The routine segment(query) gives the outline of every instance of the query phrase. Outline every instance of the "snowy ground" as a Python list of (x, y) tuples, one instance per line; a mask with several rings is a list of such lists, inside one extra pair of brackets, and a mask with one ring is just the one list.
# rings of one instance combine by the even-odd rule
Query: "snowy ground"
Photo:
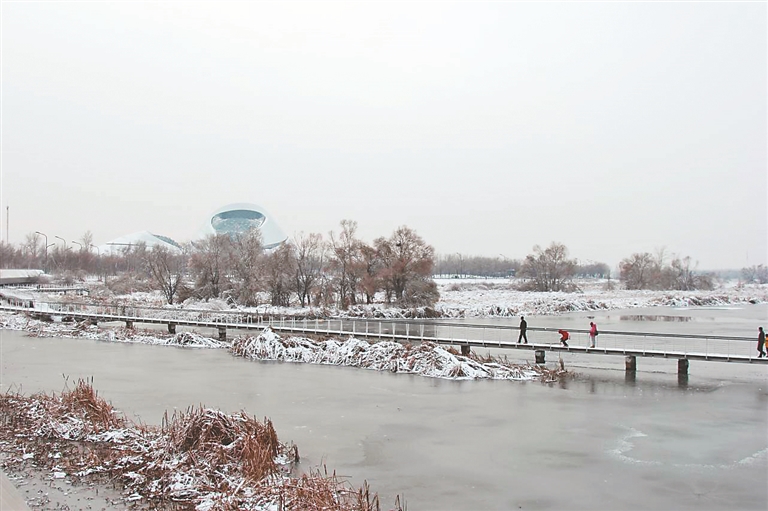
[(516, 289), (517, 283), (506, 279), (446, 279), (437, 281), (441, 297), (435, 308), (445, 316), (458, 317), (513, 316), (518, 314), (535, 315), (554, 315), (569, 312), (589, 310), (606, 310), (660, 306), (684, 306), (719, 305), (748, 302), (759, 303), (768, 301), (768, 285), (739, 285), (735, 283), (725, 283), (711, 291), (659, 291), (619, 289), (618, 282), (596, 279), (576, 281), (581, 291), (572, 293), (556, 292), (524, 292)]
[[(313, 307), (274, 307), (267, 305), (245, 309), (250, 312), (266, 315), (309, 317), (379, 317), (383, 318), (432, 317), (459, 318), (528, 315), (555, 315), (574, 311), (607, 310), (660, 306), (715, 306), (749, 302), (760, 303), (768, 301), (768, 285), (741, 285), (736, 282), (723, 282), (712, 291), (657, 291), (620, 289), (617, 281), (594, 279), (576, 281), (580, 291), (571, 293), (559, 292), (531, 292), (518, 290), (521, 281), (506, 279), (436, 279), (441, 298), (433, 308), (406, 309), (389, 306), (383, 303), (383, 297), (377, 297), (377, 303), (370, 305), (356, 305), (345, 311)], [(109, 301), (137, 305), (167, 307), (160, 292), (140, 292), (112, 297)], [(231, 310), (231, 306), (223, 300), (204, 301), (191, 299), (173, 308), (220, 310)], [(76, 300), (70, 295), (48, 297), (57, 301)]]

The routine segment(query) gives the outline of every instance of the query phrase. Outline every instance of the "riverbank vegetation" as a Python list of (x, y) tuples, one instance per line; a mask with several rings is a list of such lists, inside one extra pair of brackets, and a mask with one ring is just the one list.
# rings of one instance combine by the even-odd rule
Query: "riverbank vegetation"
[[(357, 237), (357, 223), (344, 219), (338, 232), (299, 234), (278, 247), (264, 248), (258, 230), (238, 235), (213, 236), (171, 249), (140, 244), (116, 248), (106, 253), (94, 252), (90, 232), (83, 236), (79, 252), (54, 245), (48, 250), (41, 246), (39, 236), (31, 233), (19, 248), (0, 242), (0, 267), (46, 267), (50, 273), (43, 278), (66, 284), (86, 285), (91, 299), (102, 303), (126, 301), (158, 305), (236, 308), (303, 317), (458, 317), (556, 313), (672, 303), (717, 305), (734, 301), (761, 300), (760, 296), (734, 299), (732, 286), (728, 290), (715, 274), (699, 271), (691, 258), (678, 256), (659, 249), (655, 255), (639, 253), (623, 259), (613, 280), (608, 264), (571, 258), (567, 246), (554, 242), (545, 248), (535, 245), (531, 254), (521, 259), (462, 255), (439, 255), (413, 230), (405, 226), (368, 244)], [(748, 286), (765, 282), (765, 267), (757, 266), (736, 272), (740, 285)], [(466, 290), (476, 291), (465, 304), (455, 298)], [(666, 292), (653, 298), (642, 291)]]
[[(352, 487), (349, 482), (324, 468), (299, 474), (299, 454), (297, 445), (281, 443), (269, 418), (260, 421), (242, 412), (230, 415), (203, 406), (164, 416), (159, 427), (132, 422), (100, 396), (88, 381), (78, 380), (72, 389), (66, 389), (58, 395), (36, 394), (28, 396), (10, 390), (0, 394), (0, 448), (4, 454), (4, 463), (12, 468), (30, 464), (49, 471), (53, 478), (69, 480), (75, 484), (114, 484), (122, 489), (126, 505), (139, 509), (218, 511), (243, 510), (276, 510), (376, 511), (381, 509), (378, 496), (365, 484), (359, 488)], [(390, 509), (403, 510), (398, 498)]]

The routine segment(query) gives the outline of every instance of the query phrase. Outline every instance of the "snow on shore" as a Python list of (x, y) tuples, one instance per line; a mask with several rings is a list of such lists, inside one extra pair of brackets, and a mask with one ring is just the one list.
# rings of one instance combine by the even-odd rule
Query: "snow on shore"
[(84, 338), (110, 342), (119, 342), (202, 348), (229, 348), (233, 354), (256, 360), (275, 360), (318, 364), (341, 365), (384, 371), (408, 373), (437, 378), (458, 379), (499, 379), (525, 381), (535, 380), (554, 381), (566, 375), (565, 371), (550, 370), (543, 367), (524, 364), (513, 364), (501, 359), (480, 359), (474, 355), (465, 356), (431, 342), (424, 342), (416, 346), (385, 341), (372, 343), (352, 337), (344, 341), (337, 340), (317, 341), (300, 337), (282, 338), (267, 327), (259, 336), (238, 337), (233, 340), (232, 345), (192, 332), (181, 332), (173, 335), (147, 330), (119, 328), (104, 329), (86, 322), (76, 323), (50, 323), (32, 319), (20, 314), (0, 313), (0, 328), (27, 331), (31, 336)]
[(618, 289), (618, 283), (595, 279), (575, 282), (582, 291), (572, 293), (558, 292), (538, 292), (518, 291), (512, 282), (506, 279), (445, 279), (437, 281), (441, 297), (435, 308), (443, 317), (475, 317), (529, 315), (555, 315), (569, 312), (624, 309), (642, 307), (668, 306), (677, 307), (700, 306), (716, 306), (740, 303), (759, 303), (768, 301), (768, 285), (723, 285), (711, 291), (662, 291)]
[(506, 363), (499, 360), (481, 360), (473, 356), (464, 356), (431, 342), (423, 342), (418, 345), (403, 345), (397, 342), (385, 341), (373, 343), (351, 337), (343, 342), (336, 340), (316, 341), (306, 338), (293, 337), (284, 339), (269, 329), (265, 329), (261, 334), (255, 337), (236, 338), (231, 349), (232, 354), (256, 360), (269, 360), (350, 366), (397, 373), (406, 373), (438, 378), (463, 379), (490, 379), (555, 381), (565, 373), (536, 366)]
[[(0, 448), (4, 468), (29, 473), (29, 467), (46, 474), (49, 480), (63, 480), (83, 486), (113, 484), (123, 493), (122, 504), (115, 502), (115, 507), (137, 509), (194, 509), (198, 511), (226, 511), (236, 509), (257, 511), (323, 509), (330, 511), (370, 511), (379, 498), (366, 485), (357, 489), (343, 478), (314, 469), (300, 476), (290, 475), (299, 461), (298, 446), (280, 441), (270, 420), (259, 421), (243, 412), (229, 414), (202, 406), (164, 416), (161, 427), (132, 422), (102, 398), (88, 382), (79, 379), (74, 389), (64, 391), (58, 395), (36, 394), (28, 397), (12, 390), (0, 394), (0, 418), (5, 426), (0, 429)], [(402, 511), (397, 499), (394, 508)], [(82, 504), (69, 501), (73, 508)]]
[[(382, 303), (355, 305), (344, 311), (314, 307), (274, 307), (265, 305), (251, 308), (240, 308), (244, 312), (273, 316), (314, 317), (407, 318), (462, 318), (527, 315), (555, 315), (579, 311), (609, 310), (663, 306), (679, 307), (700, 306), (720, 306), (743, 303), (762, 303), (768, 301), (768, 285), (723, 285), (711, 291), (662, 291), (618, 289), (617, 282), (597, 279), (578, 281), (579, 292), (534, 292), (517, 290), (519, 283), (506, 279), (436, 279), (441, 298), (434, 307), (402, 308), (388, 306)], [(226, 310), (226, 305), (221, 299), (209, 302), (193, 301), (183, 304), (184, 308)]]
[[(519, 291), (520, 282), (508, 279), (435, 279), (441, 298), (433, 307), (401, 308), (383, 304), (383, 296), (377, 296), (374, 304), (357, 304), (346, 310), (318, 307), (276, 307), (268, 305), (247, 308), (239, 307), (238, 311), (256, 315), (319, 318), (379, 318), (386, 319), (409, 318), (462, 318), (527, 315), (557, 315), (571, 312), (625, 309), (664, 306), (679, 307), (702, 306), (722, 306), (744, 303), (763, 303), (768, 301), (768, 284), (760, 285), (756, 284), (742, 285), (732, 282), (721, 283), (715, 290), (676, 291), (622, 290), (618, 282), (599, 279), (584, 279), (575, 282), (579, 289), (576, 293)], [(121, 303), (190, 310), (229, 311), (234, 310), (223, 300), (217, 299), (206, 301), (191, 299), (182, 304), (171, 306), (164, 305), (162, 295), (157, 293), (137, 293), (115, 297)]]

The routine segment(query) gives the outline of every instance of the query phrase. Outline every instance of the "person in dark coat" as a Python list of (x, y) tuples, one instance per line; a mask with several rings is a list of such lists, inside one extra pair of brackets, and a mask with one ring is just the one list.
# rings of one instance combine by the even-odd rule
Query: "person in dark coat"
[(762, 358), (762, 357), (766, 356), (766, 352), (764, 351), (765, 339), (766, 341), (765, 333), (763, 329), (763, 327), (759, 327), (758, 341), (757, 348), (758, 352), (760, 353), (758, 358)]
[(520, 332), (518, 340), (518, 344), (519, 343), (524, 339), (526, 344), (528, 343), (527, 334), (527, 323), (524, 318), (525, 317), (521, 316), (520, 327)]

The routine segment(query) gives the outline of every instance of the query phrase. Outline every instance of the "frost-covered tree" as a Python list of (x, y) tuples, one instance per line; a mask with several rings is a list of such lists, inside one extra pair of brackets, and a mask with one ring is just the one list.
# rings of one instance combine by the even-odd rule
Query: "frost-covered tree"
[(548, 248), (542, 249), (539, 245), (533, 246), (533, 253), (528, 255), (523, 262), (520, 272), (521, 276), (529, 279), (527, 288), (537, 291), (569, 291), (572, 287), (572, 280), (577, 264), (576, 259), (568, 259), (568, 248), (563, 243), (552, 242)]
[(619, 265), (620, 269), (620, 279), (624, 284), (627, 289), (649, 289), (659, 271), (656, 259), (650, 253), (646, 252), (644, 253), (636, 253), (627, 258), (622, 260)]
[(230, 238), (231, 254), (230, 264), (231, 268), (231, 295), (240, 305), (251, 306), (258, 305), (258, 294), (263, 288), (263, 282), (264, 252), (261, 234), (258, 228), (252, 228), (246, 232), (238, 234)]
[(271, 304), (275, 306), (289, 306), (291, 293), (293, 292), (293, 288), (295, 269), (294, 249), (291, 243), (287, 242), (282, 244), (265, 255), (264, 274), (264, 281), (266, 289), (270, 295)]
[(764, 284), (768, 283), (768, 267), (762, 264), (753, 266), (742, 268), (741, 273), (742, 279), (747, 283), (751, 283), (755, 282), (760, 284)]
[(356, 304), (356, 296), (358, 283), (361, 279), (361, 250), (362, 242), (356, 238), (357, 222), (350, 220), (342, 220), (340, 224), (341, 230), (339, 235), (329, 232), (331, 260), (330, 268), (334, 273), (339, 306), (346, 309), (350, 305)]
[(166, 247), (160, 246), (154, 246), (151, 250), (147, 250), (144, 255), (147, 267), (151, 280), (162, 292), (168, 304), (173, 304), (185, 274), (186, 268), (186, 255), (182, 253), (173, 252)]
[(712, 275), (696, 271), (696, 266), (690, 257), (673, 256), (668, 264), (663, 250), (660, 250), (655, 257), (649, 253), (636, 253), (622, 260), (620, 264), (620, 279), (627, 289), (683, 290), (712, 289), (713, 285)]
[(322, 235), (318, 233), (313, 233), (306, 235), (301, 233), (295, 237), (292, 245), (294, 250), (294, 257), (296, 265), (295, 278), (295, 291), (302, 307), (306, 305), (311, 305), (311, 299), (313, 292), (320, 281), (324, 267), (326, 246), (322, 238)]
[(379, 256), (381, 267), (379, 274), (382, 281), (387, 295), (393, 294), (396, 301), (403, 305), (431, 305), (440, 298), (436, 286), (431, 278), (434, 265), (434, 248), (426, 243), (415, 231), (405, 226), (400, 226), (388, 239), (380, 238), (373, 242)]
[(229, 289), (230, 285), (229, 279), (232, 257), (232, 240), (228, 234), (212, 234), (195, 244), (189, 263), (191, 272), (195, 279), (195, 293), (202, 298), (207, 299), (220, 297), (223, 291)]

